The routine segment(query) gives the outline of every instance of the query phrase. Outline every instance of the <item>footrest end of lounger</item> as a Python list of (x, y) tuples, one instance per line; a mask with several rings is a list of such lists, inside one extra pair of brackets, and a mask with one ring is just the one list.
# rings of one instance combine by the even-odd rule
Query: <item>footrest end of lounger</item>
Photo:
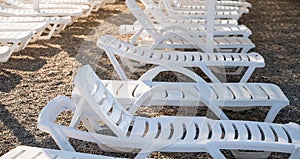
[(0, 49), (0, 62), (6, 62), (9, 58), (12, 52), (9, 47), (5, 46), (1, 46)]

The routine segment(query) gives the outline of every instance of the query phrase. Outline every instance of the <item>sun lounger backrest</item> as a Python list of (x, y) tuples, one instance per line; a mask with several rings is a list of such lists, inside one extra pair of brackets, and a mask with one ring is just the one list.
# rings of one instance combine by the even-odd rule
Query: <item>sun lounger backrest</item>
[(157, 39), (161, 37), (162, 36), (158, 33), (157, 33), (155, 28), (152, 22), (138, 5), (136, 1), (134, 0), (126, 0), (126, 4), (129, 9), (134, 16), (135, 16), (138, 21), (151, 36), (155, 39)]
[(94, 112), (108, 125), (117, 136), (125, 136), (127, 132), (133, 116), (126, 111), (113, 96), (105, 87), (95, 73), (91, 67), (88, 65), (83, 67), (79, 70), (77, 75), (74, 80), (75, 86), (79, 91), (84, 100), (85, 100)]

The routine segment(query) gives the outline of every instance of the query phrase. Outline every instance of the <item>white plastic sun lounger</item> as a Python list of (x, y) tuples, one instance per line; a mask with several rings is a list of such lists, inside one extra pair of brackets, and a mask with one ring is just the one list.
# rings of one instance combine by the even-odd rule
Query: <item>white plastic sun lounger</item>
[(53, 35), (54, 34), (58, 34), (63, 30), (64, 30), (66, 26), (72, 23), (72, 21), (71, 17), (68, 16), (64, 17), (18, 17), (6, 17), (0, 16), (0, 23), (34, 23), (38, 22), (38, 23), (42, 22), (46, 22), (48, 24), (46, 29), (44, 30), (42, 35), (39, 38), (39, 40), (46, 40), (50, 39)]
[[(68, 97), (60, 96), (52, 100), (44, 107), (39, 116), (38, 121), (38, 128), (43, 131), (49, 133), (62, 150), (75, 151), (67, 139), (72, 138), (98, 144), (100, 149), (104, 150), (130, 152), (138, 152), (136, 159), (143, 159), (155, 151), (166, 152), (208, 152), (214, 159), (226, 159), (220, 150), (231, 150), (235, 157), (245, 158), (257, 158), (266, 157), (267, 152), (276, 152), (291, 153), (290, 159), (298, 159), (300, 156), (300, 127), (297, 123), (282, 124), (278, 124), (263, 122), (244, 121), (232, 120), (214, 120), (202, 117), (165, 116), (150, 118), (133, 116), (122, 107), (107, 90), (100, 81), (91, 77), (83, 77), (76, 80), (75, 83), (80, 85), (79, 87), (82, 97), (77, 105), (71, 101)], [(55, 123), (57, 117), (64, 111), (68, 111), (70, 110), (75, 114), (69, 127)], [(100, 133), (103, 129), (99, 123), (100, 121), (106, 125), (114, 134)], [(77, 129), (77, 125), (81, 121), (83, 125), (89, 132)], [(263, 151), (265, 152), (242, 152), (237, 150)]]
[(51, 149), (42, 148), (26, 146), (18, 146), (7, 153), (0, 157), (0, 159), (113, 159), (116, 157), (103, 156), (99, 155), (95, 155), (83, 153), (67, 151)]
[(48, 24), (44, 22), (40, 22), (22, 23), (11, 23), (7, 22), (5, 23), (0, 22), (0, 31), (28, 31), (30, 30), (32, 32), (33, 36), (31, 40), (31, 42), (33, 42), (40, 38), (43, 32), (46, 28)]
[[(222, 20), (215, 20), (214, 32), (214, 36), (241, 36), (246, 38), (250, 35), (252, 34), (251, 30), (245, 26), (243, 25), (236, 25), (238, 24), (232, 25), (220, 24), (219, 22), (224, 21)], [(204, 19), (202, 25), (201, 23), (194, 25), (183, 23), (169, 23), (171, 22), (164, 23), (163, 21), (159, 21), (159, 22), (156, 26), (154, 23), (154, 27), (160, 30), (171, 29), (172, 29), (172, 25), (181, 26), (194, 33), (196, 33), (202, 36), (206, 35), (206, 31), (205, 30), (207, 21), (205, 20)], [(136, 34), (141, 33), (143, 29), (142, 25), (134, 24), (132, 25), (121, 25), (119, 29), (119, 33), (122, 35), (127, 34)], [(143, 0), (143, 4), (148, 3), (146, 4), (153, 3), (153, 0)], [(151, 6), (156, 7), (155, 3), (154, 5), (149, 5)], [(178, 19), (177, 15), (174, 19)]]
[(39, 0), (37, 6), (34, 6), (34, 4), (26, 3), (21, 2), (23, 1), (17, 0), (3, 0), (9, 7), (17, 9), (35, 9), (35, 7), (39, 7), (36, 9), (81, 9), (82, 11), (82, 17), (86, 17), (90, 15), (90, 14), (93, 9), (92, 7), (91, 9), (89, 5), (82, 5), (70, 4), (66, 4), (60, 3), (62, 4), (49, 3), (45, 4), (43, 3), (39, 3)]
[[(206, 83), (199, 76), (195, 79), (197, 83), (177, 82), (154, 82), (148, 81), (144, 82), (140, 80), (134, 81), (102, 80), (105, 86), (121, 104), (127, 107), (129, 106), (129, 111), (134, 114), (138, 107), (142, 105), (144, 106), (159, 105), (163, 104), (177, 106), (207, 106), (215, 115), (221, 119), (229, 119), (221, 109), (221, 108), (234, 111), (239, 111), (259, 106), (265, 106), (270, 107), (270, 109), (266, 116), (265, 121), (272, 122), (280, 110), (284, 107), (289, 104), (289, 101), (279, 87), (273, 84), (265, 83)], [(87, 78), (88, 81), (92, 79), (98, 81), (99, 79), (90, 66), (84, 66), (79, 71), (75, 79), (75, 87), (72, 94), (72, 99), (77, 102), (81, 95), (79, 87), (83, 87), (77, 82), (77, 79)], [(193, 92), (197, 94), (197, 96), (190, 93)], [(149, 97), (145, 102), (144, 99)]]
[[(151, 49), (156, 48), (195, 48), (199, 49), (199, 48), (205, 52), (210, 52), (207, 50), (213, 50), (216, 52), (230, 52), (245, 53), (255, 46), (250, 39), (245, 38), (241, 37), (214, 37), (213, 31), (208, 30), (206, 31), (208, 35), (202, 37), (198, 35), (193, 32), (189, 32), (184, 26), (174, 26), (166, 27), (161, 31), (157, 29), (153, 23), (142, 10), (138, 5), (135, 0), (126, 0), (126, 4), (133, 15), (136, 17), (138, 21), (143, 27), (151, 37), (151, 39), (143, 39), (139, 43), (137, 35), (131, 38), (131, 43), (138, 43), (142, 46), (150, 46)], [(207, 36), (212, 36), (213, 40), (209, 42)], [(212, 49), (207, 49), (207, 44), (211, 45)], [(203, 44), (205, 47), (204, 49)], [(176, 30), (176, 32), (173, 31)]]
[[(172, 29), (174, 29), (174, 33), (178, 27), (174, 27), (174, 25), (177, 26), (181, 27), (194, 34), (201, 36), (206, 36), (207, 32), (206, 31), (206, 20), (198, 20), (200, 21), (186, 19), (178, 20), (175, 19), (171, 22), (163, 23), (154, 24), (153, 26), (160, 32), (165, 31), (163, 30), (168, 30), (172, 31)], [(214, 26), (214, 36), (231, 36), (248, 38), (252, 33), (250, 29), (244, 25), (239, 25), (235, 24), (231, 25), (224, 24), (223, 25), (222, 20), (215, 20), (216, 23), (220, 23)], [(141, 24), (137, 23), (136, 24), (128, 25), (120, 25), (119, 30), (119, 34), (121, 35), (130, 34), (134, 34), (135, 35), (131, 37), (136, 37), (140, 35), (145, 36), (151, 36), (145, 31), (150, 28), (144, 28)]]
[(8, 53), (2, 54), (0, 61), (1, 62), (6, 62), (10, 56), (12, 52), (17, 52), (25, 48), (29, 42), (33, 35), (31, 31), (14, 31), (16, 32), (8, 31), (0, 31), (0, 46), (6, 46), (10, 48), (10, 52)]
[[(97, 46), (105, 51), (110, 60), (113, 65), (119, 76), (123, 80), (130, 80), (126, 75), (125, 70), (121, 66), (117, 60), (116, 55), (122, 58), (123, 61), (128, 68), (132, 72), (140, 72), (139, 65), (134, 65), (134, 62), (124, 61), (126, 60), (134, 61), (140, 63), (157, 65), (155, 67), (147, 71), (143, 74), (142, 78), (152, 79), (161, 72), (168, 71), (174, 71), (179, 72), (193, 79), (198, 75), (192, 72), (189, 68), (198, 67), (209, 77), (212, 82), (220, 82), (221, 80), (217, 78), (213, 72), (208, 67), (220, 67), (224, 68), (229, 67), (246, 67), (247, 69), (244, 74), (240, 80), (240, 82), (247, 82), (247, 81), (256, 68), (260, 68), (266, 66), (263, 58), (260, 54), (256, 53), (240, 54), (242, 53), (207, 53), (193, 52), (171, 51), (150, 50), (146, 48), (134, 46), (123, 41), (115, 38), (109, 35), (106, 35), (99, 38), (97, 42)], [(240, 74), (242, 70), (231, 72), (226, 71), (222, 74)]]
[(25, 16), (34, 17), (39, 17), (43, 16), (47, 17), (64, 16), (68, 16), (72, 17), (72, 21), (74, 21), (79, 18), (82, 13), (82, 10), (80, 9), (41, 9), (38, 11), (37, 11), (33, 9), (14, 9), (0, 4), (0, 15), (5, 16), (20, 16), (27, 17)]

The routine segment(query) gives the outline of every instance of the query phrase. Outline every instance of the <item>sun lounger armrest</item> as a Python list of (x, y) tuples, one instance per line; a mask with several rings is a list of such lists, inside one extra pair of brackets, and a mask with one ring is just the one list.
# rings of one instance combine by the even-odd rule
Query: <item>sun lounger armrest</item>
[[(196, 89), (189, 86), (181, 85), (166, 85), (160, 84), (158, 85), (152, 87), (152, 88), (145, 92), (137, 98), (133, 104), (129, 109), (128, 111), (129, 113), (134, 114), (140, 106), (141, 106), (146, 102), (149, 100), (151, 100), (152, 96), (153, 96), (157, 93), (165, 92), (170, 91), (177, 91), (182, 93), (183, 94), (194, 97), (196, 99), (200, 102), (198, 103), (205, 103), (210, 109), (214, 109), (214, 112), (221, 112), (223, 111), (219, 108), (211, 108), (209, 105), (209, 99), (205, 96), (196, 91)], [(211, 90), (208, 85), (206, 89), (207, 91)], [(205, 85), (202, 85), (202, 87), (205, 87)]]
[(71, 101), (68, 97), (64, 96), (58, 96), (48, 103), (42, 110), (38, 118), (38, 128), (43, 131), (48, 133), (53, 137), (55, 141), (62, 150), (72, 151), (76, 151), (68, 141), (68, 138), (66, 134), (60, 129), (61, 125), (56, 124), (55, 122), (59, 115), (60, 114), (64, 111), (70, 110), (74, 110), (75, 109), (75, 105), (73, 101)]
[[(39, 117), (38, 121), (41, 123), (50, 123), (54, 122), (60, 113), (67, 110), (75, 110), (75, 103), (68, 98), (69, 97), (63, 96), (58, 96), (47, 104), (43, 109), (40, 114)], [(61, 105), (64, 105), (64, 107), (61, 107)]]
[[(193, 46), (198, 47), (196, 48), (204, 50), (203, 46), (199, 45), (198, 38), (198, 36), (194, 36), (196, 35), (184, 27), (176, 25), (171, 25), (173, 26), (168, 26), (161, 29), (158, 31), (164, 36), (162, 36), (158, 39), (156, 41), (150, 48), (152, 50), (153, 50), (160, 44), (164, 41), (172, 38), (173, 37), (181, 38), (186, 41), (193, 44)], [(183, 33), (180, 33), (181, 32)]]
[(114, 137), (116, 136), (105, 135), (89, 132), (79, 130), (69, 127), (55, 123), (55, 122), (58, 117), (60, 113), (70, 110), (74, 112), (75, 105), (73, 101), (69, 98), (65, 96), (58, 96), (48, 103), (43, 109), (40, 114), (38, 118), (38, 128), (43, 131), (49, 133), (58, 145), (60, 149), (68, 151), (75, 151), (75, 150), (67, 139), (72, 138), (84, 141), (96, 143), (114, 147), (120, 147), (120, 145), (124, 145), (124, 147), (135, 148), (141, 149), (144, 147), (138, 143), (144, 142), (143, 138), (139, 139), (135, 139), (134, 141), (130, 138)]
[(170, 64), (166, 66), (158, 66), (151, 69), (144, 73), (139, 79), (141, 81), (145, 82), (149, 82), (153, 81), (154, 78), (160, 73), (166, 71), (170, 71), (180, 73), (184, 75), (194, 81), (198, 83), (206, 83), (206, 81), (201, 77), (194, 72), (184, 67), (179, 67), (181, 66), (175, 65)]

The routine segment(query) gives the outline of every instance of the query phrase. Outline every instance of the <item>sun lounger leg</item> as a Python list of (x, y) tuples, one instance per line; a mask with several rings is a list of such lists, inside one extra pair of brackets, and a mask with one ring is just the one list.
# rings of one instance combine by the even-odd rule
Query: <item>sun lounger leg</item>
[(273, 105), (270, 109), (266, 116), (265, 121), (266, 122), (273, 122), (273, 121), (278, 113), (284, 106), (285, 105)]
[(288, 158), (291, 159), (295, 159), (299, 158), (300, 154), (300, 148), (298, 145), (291, 154), (292, 155)]
[(40, 37), (39, 40), (47, 40), (51, 39), (51, 38), (56, 31), (58, 24), (56, 23), (52, 25), (50, 23), (47, 28), (49, 31), (48, 31), (44, 33), (48, 33), (47, 34)]
[(148, 157), (152, 152), (151, 151), (143, 152), (145, 151), (140, 151), (135, 158), (136, 159), (144, 159)]
[(219, 149), (219, 148), (212, 143), (211, 144), (207, 144), (206, 148), (211, 157), (217, 159), (226, 159), (226, 158), (223, 154)]
[[(239, 81), (242, 82), (247, 82), (250, 77), (254, 71), (255, 69), (255, 67), (249, 67), (244, 74), (241, 80)], [(242, 71), (244, 67), (239, 67), (236, 72), (237, 74), (241, 74)]]
[(132, 44), (136, 43), (137, 39), (141, 34), (143, 30), (144, 29), (141, 29), (131, 37), (130, 38), (130, 44)]
[(80, 121), (80, 117), (76, 114), (74, 114), (74, 115), (69, 126), (70, 127), (75, 128), (79, 125)]
[(249, 52), (249, 50), (253, 47), (249, 48), (251, 47), (245, 47), (241, 49), (241, 53), (245, 53)]
[[(75, 149), (72, 146), (68, 141), (68, 140), (65, 136), (65, 135), (59, 128), (55, 129), (57, 128), (52, 128), (51, 133), (52, 138), (53, 138), (59, 147), (60, 149), (68, 151), (74, 151), (75, 153)], [(64, 136), (65, 138), (61, 137)]]
[(214, 82), (219, 83), (220, 81), (212, 72), (209, 68), (204, 65), (199, 67), (209, 78), (212, 82)]
[[(238, 75), (241, 74), (244, 68), (245, 67), (238, 67), (238, 68), (235, 72), (231, 73), (234, 75)], [(253, 69), (252, 73), (254, 71)], [(255, 69), (255, 68), (254, 67), (254, 69)], [(250, 75), (251, 75), (251, 74), (250, 73)]]
[(219, 106), (215, 106), (211, 105), (212, 106), (208, 106), (208, 107), (219, 119), (224, 120), (229, 120), (229, 119), (226, 114), (225, 114)]

